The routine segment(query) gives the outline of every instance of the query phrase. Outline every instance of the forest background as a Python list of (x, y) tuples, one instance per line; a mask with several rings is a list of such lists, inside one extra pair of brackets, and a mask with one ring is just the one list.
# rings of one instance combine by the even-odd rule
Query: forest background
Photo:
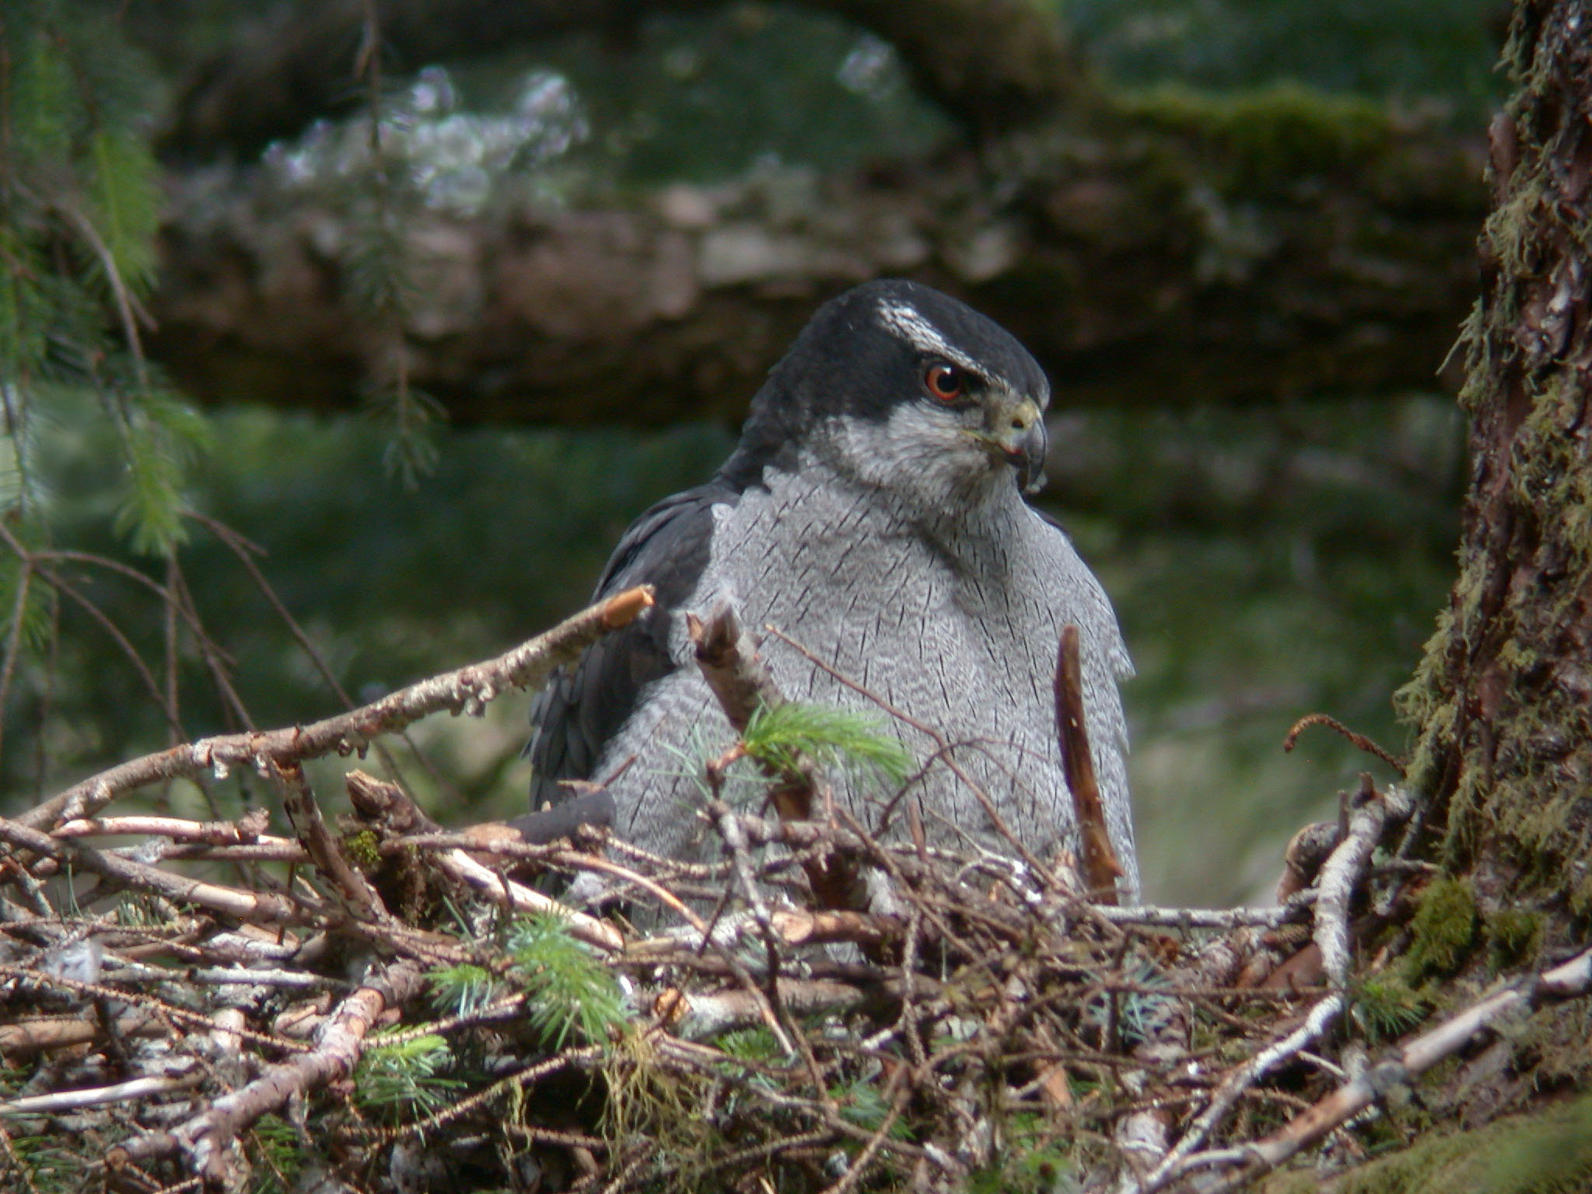
[[(617, 534), (651, 500), (705, 477), (727, 451), (755, 382), (808, 310), (878, 266), (958, 290), (1034, 344), (1053, 381), (1051, 484), (1041, 503), (1065, 525), (1112, 593), (1140, 674), (1127, 692), (1143, 870), (1152, 900), (1220, 906), (1265, 893), (1289, 832), (1330, 815), (1366, 757), (1320, 730), (1284, 756), (1281, 739), (1300, 715), (1323, 710), (1398, 751), (1405, 735), (1392, 707), (1450, 586), (1465, 472), (1463, 422), (1440, 369), (1475, 294), (1474, 236), (1485, 210), (1482, 134), (1504, 87), (1493, 71), (1507, 10), (1474, 0), (1316, 4), (1251, 0), (1053, 3), (1069, 56), (1107, 110), (1070, 159), (1096, 188), (1088, 221), (1071, 212), (1067, 235), (1133, 260), (1120, 277), (1082, 275), (1065, 294), (1020, 252), (1030, 165), (1063, 134), (1022, 129), (1021, 105), (936, 85), (922, 63), (956, 43), (948, 12), (989, 28), (1011, 17), (1009, 4), (932, 6), (947, 31), (939, 52), (848, 22), (868, 5), (665, 5), (643, 19), (555, 21), (472, 40), (455, 4), (397, 6), (325, 45), (334, 69), (293, 47), (316, 36), (307, 7), (194, 0), (159, 5), (21, 2), (0, 17), (0, 198), (7, 278), (0, 362), (8, 425), (0, 483), (8, 540), (49, 561), (47, 576), (5, 555), (0, 811), (9, 814), (114, 761), (214, 732), (306, 721), (441, 669), (501, 651), (582, 604)], [(601, 288), (550, 295), (563, 323), (442, 296), (438, 257), (469, 261), (604, 220), (602, 263), (624, 262), (630, 211), (654, 212), (729, 255), (653, 323), (690, 330), (632, 369), (602, 366), (631, 308)], [(508, 699), (478, 719), (430, 720), (411, 735), (428, 762), (396, 760), (424, 800), (451, 825), (522, 811), (527, 700)], [(913, 230), (929, 248), (847, 255), (792, 235), (837, 203), (837, 188), (863, 211), (876, 190), (934, 208)], [(1350, 314), (1290, 224), (1317, 207), (1374, 230), (1333, 265), (1381, 293), (1383, 315)], [(227, 814), (274, 796), (243, 777), (230, 785), (174, 785), (158, 798), (183, 815)], [(1145, 233), (1144, 195), (1180, 136), (1209, 147), (1175, 164), (1206, 171)], [(319, 269), (324, 308), (274, 294), (273, 255)], [(511, 366), (463, 368), (458, 312), (467, 308)], [(273, 92), (247, 72), (266, 62), (312, 66), (316, 82)], [(1124, 170), (1116, 192), (1100, 182), (1102, 158)], [(144, 580), (185, 595), (180, 616)], [(652, 260), (633, 285), (672, 278)], [(1098, 328), (1078, 319), (1100, 291)], [(1130, 285), (1142, 318), (1120, 317)]]

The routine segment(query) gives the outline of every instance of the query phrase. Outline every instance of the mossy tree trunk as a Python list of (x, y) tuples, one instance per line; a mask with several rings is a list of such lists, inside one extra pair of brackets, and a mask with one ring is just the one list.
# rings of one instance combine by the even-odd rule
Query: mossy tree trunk
[(1461, 398), (1471, 416), (1472, 475), (1460, 551), (1460, 575), (1419, 672), (1401, 696), (1421, 735), (1409, 778), (1427, 799), (1426, 826), (1440, 837), (1445, 865), (1470, 877), (1485, 909), (1529, 895), (1539, 906), (1583, 923), (1592, 912), (1592, 520), (1592, 180), (1592, 9), (1582, 0), (1522, 0), (1515, 13), (1506, 57), (1520, 90), (1491, 128), (1493, 210), (1480, 242), (1484, 289), (1464, 335), (1468, 376)]

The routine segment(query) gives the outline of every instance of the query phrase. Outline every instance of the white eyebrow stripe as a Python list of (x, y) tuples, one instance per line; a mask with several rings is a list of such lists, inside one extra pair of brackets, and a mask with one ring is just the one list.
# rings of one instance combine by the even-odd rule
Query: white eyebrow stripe
[(949, 343), (935, 326), (931, 323), (914, 307), (909, 304), (886, 299), (879, 302), (878, 311), (882, 323), (886, 329), (906, 340), (925, 354), (942, 356), (953, 363), (981, 377), (989, 376), (987, 368), (980, 365), (972, 358)]

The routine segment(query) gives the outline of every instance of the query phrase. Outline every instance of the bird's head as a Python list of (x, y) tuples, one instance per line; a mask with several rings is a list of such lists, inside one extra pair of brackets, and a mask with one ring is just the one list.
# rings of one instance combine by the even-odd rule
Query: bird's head
[(821, 307), (755, 397), (739, 450), (727, 470), (758, 468), (795, 449), (806, 448), (865, 485), (895, 493), (917, 505), (946, 511), (1012, 485), (1029, 494), (1041, 488), (1047, 440), (1043, 416), (1049, 401), (1049, 385), (1034, 358), (1003, 328), (951, 297), (918, 283), (889, 279), (856, 287)]

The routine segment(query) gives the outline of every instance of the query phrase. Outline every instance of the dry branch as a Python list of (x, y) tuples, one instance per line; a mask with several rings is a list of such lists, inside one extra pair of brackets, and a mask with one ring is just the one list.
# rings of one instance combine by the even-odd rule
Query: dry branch
[(1281, 1131), (1236, 1150), (1236, 1170), (1219, 1178), (1195, 1183), (1200, 1194), (1224, 1194), (1238, 1189), (1259, 1174), (1275, 1168), (1396, 1089), (1411, 1086), (1416, 1078), (1443, 1060), (1453, 1056), (1484, 1032), (1504, 1032), (1507, 1025), (1548, 1002), (1592, 994), (1592, 949), (1541, 974), (1519, 980), (1400, 1047), (1292, 1120)]
[(84, 780), (16, 818), (20, 826), (35, 829), (66, 820), (89, 817), (120, 794), (156, 781), (212, 774), (222, 778), (233, 768), (267, 769), (271, 764), (281, 767), (328, 754), (362, 753), (378, 735), (397, 731), (434, 712), (478, 714), (485, 703), (506, 689), (540, 686), (553, 669), (576, 658), (582, 650), (604, 634), (627, 625), (653, 602), (651, 589), (645, 586), (612, 596), (503, 655), (422, 681), (350, 712), (298, 727), (266, 732), (217, 736), (141, 757)]
[(286, 924), (311, 924), (321, 919), (318, 912), (292, 899), (270, 892), (247, 891), (221, 884), (183, 877), (121, 856), (71, 842), (59, 842), (51, 836), (25, 826), (21, 819), (0, 818), (0, 841), (39, 856), (69, 863), (131, 889), (153, 892), (178, 902), (190, 903), (242, 920), (255, 920)]
[[(687, 625), (700, 671), (731, 724), (739, 732), (744, 732), (758, 708), (774, 709), (785, 702), (749, 636), (742, 630), (734, 610), (726, 604), (713, 610), (706, 622), (688, 614)], [(779, 769), (760, 763), (772, 783), (769, 798), (783, 821), (808, 821), (833, 802), (815, 762), (799, 753), (789, 765)], [(803, 868), (822, 906), (835, 909), (861, 909), (866, 906), (867, 892), (859, 869), (835, 856), (809, 853), (803, 857)], [(739, 829), (732, 825), (725, 837), (740, 877), (745, 870), (744, 847), (738, 850), (731, 834), (738, 835)], [(745, 889), (750, 877), (741, 877)]]
[(418, 992), (422, 974), (412, 963), (400, 962), (386, 968), (351, 994), (316, 1035), (315, 1049), (270, 1069), (243, 1088), (214, 1102), (208, 1109), (167, 1133), (150, 1133), (124, 1148), (128, 1159), (144, 1161), (161, 1151), (178, 1147), (191, 1158), (192, 1168), (207, 1181), (220, 1185), (235, 1184), (231, 1147), (238, 1133), (266, 1113), (279, 1109), (290, 1099), (331, 1080), (351, 1074), (369, 1032), (385, 1009), (403, 1004)]
[(1080, 839), (1080, 859), (1086, 888), (1100, 904), (1114, 905), (1118, 902), (1116, 885), (1123, 873), (1112, 846), (1096, 779), (1085, 718), (1078, 626), (1069, 623), (1061, 631), (1054, 685), (1056, 716), (1065, 776), (1072, 801)]

